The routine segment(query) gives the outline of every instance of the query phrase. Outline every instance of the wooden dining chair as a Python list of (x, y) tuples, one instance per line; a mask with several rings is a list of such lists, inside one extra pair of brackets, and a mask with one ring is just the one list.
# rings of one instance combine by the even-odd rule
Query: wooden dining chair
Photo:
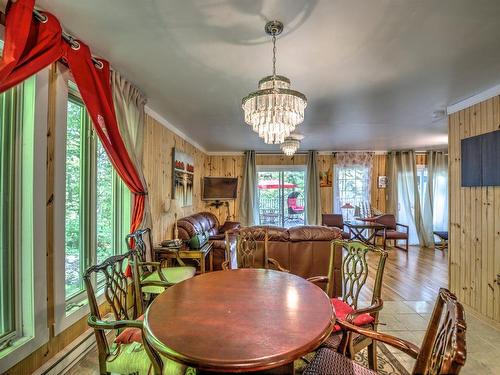
[[(188, 368), (182, 365), (164, 358), (160, 358), (160, 365), (150, 359), (155, 357), (148, 345), (143, 345), (143, 317), (135, 315), (137, 310), (135, 306), (136, 301), (134, 297), (135, 289), (131, 287), (131, 282), (125, 271), (134, 252), (130, 251), (124, 254), (109, 257), (100, 264), (89, 267), (85, 272), (83, 276), (89, 303), (90, 313), (88, 319), (88, 325), (94, 329), (98, 351), (99, 373), (104, 374), (116, 373), (121, 374), (148, 374), (152, 372), (159, 373), (163, 369), (168, 369), (168, 374), (185, 374)], [(114, 330), (116, 338), (112, 343), (107, 342), (106, 331)], [(112, 319), (102, 317), (100, 307), (107, 310), (109, 307)], [(100, 306), (96, 292), (102, 293), (106, 303)]]
[[(388, 253), (380, 248), (355, 240), (334, 240), (331, 244), (331, 249), (329, 273), (328, 277), (320, 276), (307, 279), (313, 282), (327, 282), (326, 289), (336, 313), (337, 318), (373, 331), (377, 330), (379, 312), (383, 306), (383, 301), (381, 297), (382, 283), (385, 265)], [(370, 338), (355, 334), (349, 334), (347, 349), (347, 355), (353, 358), (355, 354), (368, 346), (368, 359), (370, 368), (377, 369), (377, 350), (376, 343)], [(333, 298), (332, 292), (333, 268), (333, 261), (334, 249), (340, 245), (343, 249), (343, 255), (341, 271), (342, 289), (342, 294), (340, 298)], [(359, 297), (370, 275), (369, 265), (367, 259), (369, 257), (376, 262), (376, 266), (371, 297), (371, 303), (369, 307), (359, 308)], [(322, 346), (335, 350), (339, 347), (342, 337), (341, 326), (335, 325), (334, 330)]]
[(151, 231), (148, 227), (136, 231), (126, 236), (126, 242), (133, 255), (131, 264), (136, 298), (136, 304), (138, 311), (138, 315), (142, 314), (145, 310), (147, 302), (151, 298), (145, 298), (143, 294), (148, 294), (148, 296), (160, 294), (168, 287), (190, 278), (194, 276), (197, 268), (189, 266), (167, 267), (165, 263), (146, 260), (150, 257), (152, 248)]
[(337, 351), (326, 348), (320, 349), (304, 371), (302, 375), (364, 374), (369, 375), (377, 373), (365, 368), (342, 354), (346, 348), (348, 332), (366, 336), (373, 340), (383, 342), (404, 352), (416, 360), (412, 374), (421, 375), (457, 374), (464, 365), (466, 360), (466, 347), (465, 338), (466, 326), (463, 307), (449, 290), (441, 288), (438, 295), (435, 305), (421, 348), (408, 341), (386, 334), (359, 327), (344, 321), (338, 321), (345, 333), (341, 345)]
[[(281, 266), (278, 261), (268, 256), (268, 248), (269, 234), (267, 228), (254, 228), (250, 227), (231, 232), (226, 232), (226, 261), (223, 262), (222, 267), (225, 270), (231, 269), (231, 254), (236, 254), (237, 268), (260, 268), (267, 269), (272, 268), (284, 272), (290, 272)], [(231, 250), (234, 245), (236, 249), (233, 253)]]

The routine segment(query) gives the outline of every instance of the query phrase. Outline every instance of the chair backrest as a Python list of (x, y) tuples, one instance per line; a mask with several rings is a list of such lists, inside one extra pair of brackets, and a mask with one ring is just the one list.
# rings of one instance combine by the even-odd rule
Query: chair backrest
[(152, 250), (152, 245), (151, 228), (145, 228), (143, 229), (139, 229), (129, 234), (125, 237), (125, 241), (129, 250), (134, 251), (139, 258), (140, 262), (141, 261), (151, 260)]
[(349, 304), (352, 308), (357, 309), (358, 305), (358, 300), (360, 293), (368, 278), (369, 272), (369, 268), (366, 255), (370, 254), (370, 258), (378, 260), (376, 272), (374, 279), (372, 299), (372, 304), (377, 299), (381, 297), (382, 282), (386, 260), (388, 255), (386, 251), (374, 246), (355, 240), (333, 240), (331, 246), (339, 245), (343, 247), (343, 255), (341, 271), (342, 289), (342, 297), (343, 301)]
[(376, 216), (375, 222), (385, 225), (387, 228), (388, 229), (396, 230), (396, 222), (395, 215), (391, 214), (384, 214), (377, 217)]
[(463, 307), (449, 290), (441, 288), (419, 353), (412, 374), (458, 374), (466, 359), (466, 351), (465, 338), (466, 324), (464, 318), (464, 311)]
[(268, 239), (269, 237), (267, 228), (244, 228), (234, 232), (226, 233), (227, 260), (228, 258), (230, 261), (231, 253), (231, 246), (235, 246), (235, 252), (237, 259), (238, 268), (269, 268), (268, 253)]
[(339, 228), (343, 230), (344, 224), (343, 219), (343, 215), (341, 214), (322, 214), (322, 225), (325, 226), (331, 227), (335, 227)]
[[(89, 303), (90, 312), (90, 316), (97, 320), (101, 320), (101, 316), (98, 303), (96, 297), (95, 286), (97, 281), (99, 287), (102, 286), (104, 296), (111, 309), (115, 320), (129, 320), (135, 318), (135, 304), (134, 291), (125, 272), (132, 254), (131, 250), (125, 254), (112, 256), (106, 259), (100, 264), (89, 267), (85, 272), (83, 276)], [(109, 354), (109, 349), (104, 330), (94, 329), (99, 352)]]

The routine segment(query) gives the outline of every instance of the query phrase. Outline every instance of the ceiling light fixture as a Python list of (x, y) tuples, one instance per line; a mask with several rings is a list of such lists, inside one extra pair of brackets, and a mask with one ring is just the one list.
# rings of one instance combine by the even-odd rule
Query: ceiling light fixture
[(284, 139), (284, 141), (280, 146), (282, 151), (285, 155), (290, 156), (294, 155), (297, 150), (299, 149), (301, 141), (304, 138), (302, 134), (293, 133)]
[(266, 144), (280, 144), (284, 142), (285, 138), (289, 136), (304, 119), (304, 111), (307, 105), (307, 100), (304, 94), (290, 89), (290, 80), (284, 76), (276, 75), (276, 36), (280, 35), (283, 30), (283, 24), (279, 21), (269, 21), (265, 27), (265, 32), (272, 37), (273, 47), (273, 68), (272, 75), (261, 79), (258, 84), (259, 90), (251, 93), (242, 99), (242, 107), (244, 111), (244, 118), (246, 123), (252, 127), (253, 131), (257, 132)]

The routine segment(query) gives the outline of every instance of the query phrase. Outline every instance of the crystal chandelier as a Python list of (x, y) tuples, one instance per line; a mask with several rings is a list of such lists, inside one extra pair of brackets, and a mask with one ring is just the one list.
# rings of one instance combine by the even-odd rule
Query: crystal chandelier
[(290, 156), (294, 155), (297, 150), (298, 150), (300, 146), (300, 142), (303, 137), (301, 134), (293, 133), (286, 137), (280, 147), (282, 151), (285, 155)]
[(273, 46), (273, 66), (272, 75), (261, 79), (258, 84), (259, 90), (251, 93), (242, 99), (242, 107), (244, 111), (244, 118), (246, 123), (252, 127), (253, 131), (257, 132), (266, 144), (280, 144), (284, 142), (285, 138), (289, 136), (304, 119), (304, 112), (307, 102), (305, 95), (297, 91), (290, 89), (290, 80), (284, 76), (276, 75), (276, 36), (282, 33), (283, 25), (280, 21), (271, 21), (266, 24), (265, 29), (266, 33), (272, 36)]

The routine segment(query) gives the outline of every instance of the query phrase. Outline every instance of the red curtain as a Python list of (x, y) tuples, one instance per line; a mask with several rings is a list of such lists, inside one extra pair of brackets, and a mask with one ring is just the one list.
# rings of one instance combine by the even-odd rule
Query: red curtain
[(94, 127), (112, 164), (119, 175), (134, 195), (131, 225), (131, 232), (136, 230), (140, 225), (144, 216), (145, 190), (125, 147), (117, 124), (111, 92), (109, 63), (104, 60), (100, 60), (102, 67), (96, 68), (92, 60), (89, 47), (80, 41), (80, 48), (75, 49), (62, 40), (61, 27), (57, 19), (49, 13), (43, 12), (48, 18), (44, 23), (33, 19), (34, 0), (19, 0), (14, 3), (9, 2), (7, 9), (5, 39), (3, 54), (0, 64), (0, 93), (16, 85), (62, 57), (66, 58), (83, 100), (92, 119)]
[(63, 41), (61, 37), (61, 28), (57, 19), (49, 13), (43, 12), (47, 19), (44, 23), (33, 20), (33, 13), (34, 0), (19, 0), (14, 3), (9, 3), (6, 19), (4, 46), (2, 57), (0, 61), (0, 94), (28, 78), (60, 58), (63, 53)]
[(89, 47), (82, 42), (78, 41), (80, 45), (79, 49), (72, 48), (69, 44), (65, 44), (65, 56), (86, 107), (93, 122), (95, 129), (108, 156), (116, 171), (134, 195), (131, 225), (131, 233), (139, 228), (143, 218), (145, 201), (145, 190), (127, 151), (119, 130), (115, 113), (111, 90), (109, 63), (105, 60), (99, 60), (101, 67), (96, 67), (91, 55)]

